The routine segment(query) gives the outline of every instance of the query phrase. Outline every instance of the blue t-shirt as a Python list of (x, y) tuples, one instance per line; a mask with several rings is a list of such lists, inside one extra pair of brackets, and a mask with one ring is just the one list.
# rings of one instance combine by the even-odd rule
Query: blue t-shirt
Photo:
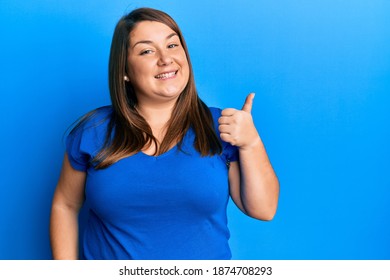
[[(85, 191), (89, 214), (82, 244), (85, 259), (231, 259), (231, 254), (228, 242), (230, 234), (227, 225), (227, 217), (226, 210), (229, 197), (228, 180), (228, 162), (239, 160), (237, 149), (226, 142), (222, 142), (223, 150), (222, 155), (208, 156), (202, 157), (194, 148), (194, 132), (190, 129), (186, 134), (180, 149), (176, 146), (160, 156), (150, 156), (140, 152), (120, 160), (105, 169), (96, 170), (91, 161), (101, 148), (104, 142), (108, 123), (112, 112), (111, 105), (98, 109), (95, 115), (69, 135), (66, 142), (68, 157), (73, 168), (87, 173)], [(217, 120), (221, 113), (220, 109), (210, 108), (217, 129)]]

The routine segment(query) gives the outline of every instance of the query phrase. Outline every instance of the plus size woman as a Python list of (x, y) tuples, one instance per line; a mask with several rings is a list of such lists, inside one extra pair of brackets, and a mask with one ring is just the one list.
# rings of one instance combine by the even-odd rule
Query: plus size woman
[[(254, 94), (249, 94), (240, 110), (229, 108), (223, 110), (206, 106), (198, 96), (186, 43), (179, 28), (173, 19), (164, 12), (148, 8), (139, 8), (120, 19), (115, 29), (112, 41), (109, 65), (109, 84), (111, 105), (96, 109), (84, 116), (68, 135), (66, 141), (66, 150), (61, 173), (53, 200), (50, 229), (53, 259), (231, 259), (226, 209), (230, 197), (242, 212), (256, 219), (271, 220), (275, 214), (278, 200), (279, 184), (260, 137), (253, 123), (251, 111)], [(78, 240), (78, 213), (84, 203), (88, 205), (89, 212), (82, 241)], [(83, 248), (83, 255), (79, 257), (79, 242)]]

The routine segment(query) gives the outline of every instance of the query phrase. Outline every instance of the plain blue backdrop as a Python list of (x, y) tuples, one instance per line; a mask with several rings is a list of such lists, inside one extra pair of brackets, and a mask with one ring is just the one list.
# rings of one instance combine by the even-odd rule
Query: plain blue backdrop
[(226, 1), (171, 1), (41, 0), (0, 0), (0, 92), (1, 96), (0, 111), (1, 146), (0, 167), (0, 259), (51, 259), (48, 230), (51, 201), (59, 174), (64, 151), (63, 135), (68, 127), (81, 115), (97, 107), (108, 104), (107, 66), (110, 43), (115, 24), (122, 15), (137, 7), (148, 6), (166, 11), (179, 23), (188, 44), (200, 96), (211, 106), (240, 108), (249, 92), (256, 92), (253, 115), (281, 184), (279, 208), (275, 219), (270, 222), (262, 222), (243, 216), (231, 202), (228, 210), (233, 259), (390, 259), (390, 48), (390, 1), (369, 0), (283, 1), (248, 0)]

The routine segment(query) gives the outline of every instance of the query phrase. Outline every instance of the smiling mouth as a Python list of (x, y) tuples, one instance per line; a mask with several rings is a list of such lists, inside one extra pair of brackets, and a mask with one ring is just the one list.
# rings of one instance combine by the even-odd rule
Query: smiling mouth
[(168, 79), (176, 76), (176, 75), (178, 71), (178, 70), (176, 71), (168, 72), (159, 74), (154, 77), (157, 79)]

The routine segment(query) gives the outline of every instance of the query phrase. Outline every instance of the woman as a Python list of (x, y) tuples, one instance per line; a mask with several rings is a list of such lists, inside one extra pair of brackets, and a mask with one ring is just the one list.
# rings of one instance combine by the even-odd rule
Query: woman
[(78, 259), (78, 212), (84, 201), (89, 205), (89, 215), (83, 242), (84, 259), (231, 259), (231, 254), (228, 243), (229, 233), (227, 226), (226, 210), (229, 194), (237, 206), (247, 215), (262, 220), (272, 220), (276, 210), (279, 190), (278, 181), (270, 163), (260, 137), (255, 129), (250, 112), (254, 95), (248, 95), (242, 110), (209, 108), (199, 99), (195, 87), (193, 74), (187, 48), (180, 29), (171, 17), (158, 10), (143, 8), (132, 11), (117, 23), (112, 42), (109, 65), (109, 85), (112, 105), (97, 109), (83, 118), (68, 136), (66, 145), (67, 149), (59, 181), (54, 195), (51, 219), (51, 242), (54, 259)]

